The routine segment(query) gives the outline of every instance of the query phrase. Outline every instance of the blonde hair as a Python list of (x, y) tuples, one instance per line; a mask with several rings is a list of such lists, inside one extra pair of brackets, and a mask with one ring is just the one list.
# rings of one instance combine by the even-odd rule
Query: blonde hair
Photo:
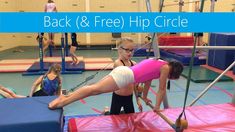
[(122, 37), (118, 43), (117, 44), (119, 49), (121, 46), (123, 46), (124, 42), (129, 42), (134, 43), (133, 39), (129, 37), (123, 37), (123, 39)]

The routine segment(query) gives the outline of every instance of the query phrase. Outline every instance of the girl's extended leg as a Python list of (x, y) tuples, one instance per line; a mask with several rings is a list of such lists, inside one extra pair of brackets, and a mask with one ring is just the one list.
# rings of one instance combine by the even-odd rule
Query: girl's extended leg
[(2, 86), (0, 86), (0, 91), (1, 89), (0, 94), (7, 98), (16, 98), (16, 94), (14, 93), (10, 90)]
[(1, 95), (6, 98), (13, 98), (11, 95), (4, 91), (0, 89), (0, 95)]
[(48, 47), (50, 42), (46, 40), (44, 40), (43, 43), (43, 51), (45, 57), (45, 52)]
[(54, 43), (55, 45), (54, 40), (54, 34), (52, 33), (48, 33), (49, 41), (48, 40), (49, 44), (50, 45), (55, 46)]
[(107, 76), (103, 78), (103, 79), (96, 83), (89, 86), (85, 86), (78, 89), (74, 92), (71, 94), (67, 96), (62, 96), (64, 95), (59, 96), (58, 98), (54, 100), (49, 104), (49, 108), (51, 109), (60, 108), (73, 102), (84, 98), (90, 96), (99, 94), (104, 93), (110, 92), (118, 90), (118, 87), (112, 76), (108, 75)]
[(7, 98), (22, 98), (27, 96), (19, 95), (15, 94), (14, 92), (2, 86), (0, 86), (0, 94)]

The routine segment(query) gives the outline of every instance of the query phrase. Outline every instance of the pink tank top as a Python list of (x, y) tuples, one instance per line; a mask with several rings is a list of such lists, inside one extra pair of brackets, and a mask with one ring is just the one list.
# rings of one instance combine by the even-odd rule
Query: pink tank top
[(54, 12), (54, 10), (56, 7), (55, 3), (48, 3), (45, 5), (46, 11), (47, 12)]
[(160, 77), (160, 70), (163, 65), (167, 64), (167, 62), (162, 60), (148, 59), (142, 61), (136, 65), (132, 67), (131, 68), (132, 72), (133, 70), (134, 75), (135, 83), (143, 83), (150, 80), (157, 79)]

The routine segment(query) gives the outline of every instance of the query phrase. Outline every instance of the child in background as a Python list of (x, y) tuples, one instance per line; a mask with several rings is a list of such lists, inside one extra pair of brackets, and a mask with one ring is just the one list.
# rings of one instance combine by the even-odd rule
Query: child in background
[[(55, 4), (53, 0), (48, 0), (48, 3), (45, 5), (44, 10), (46, 12), (57, 12), (56, 4)], [(49, 41), (48, 39), (48, 44), (55, 46), (53, 45), (55, 45), (54, 40), (54, 33), (48, 33), (48, 37)]]
[(29, 95), (30, 97), (35, 96), (48, 96), (57, 95), (61, 95), (61, 84), (62, 82), (60, 73), (61, 71), (61, 66), (59, 64), (55, 64), (49, 68), (48, 72), (44, 75), (39, 77), (34, 83), (31, 89), (30, 95)]
[[(48, 72), (44, 75), (39, 77), (34, 83), (31, 90), (29, 97), (36, 96), (44, 96), (61, 95), (61, 84), (62, 82), (60, 74), (61, 68), (62, 67), (58, 64), (55, 64), (49, 68)], [(0, 95), (1, 95), (6, 98), (21, 98), (26, 97), (28, 96), (19, 95), (15, 94), (12, 90), (10, 90), (7, 88), (0, 85)]]
[(72, 59), (72, 63), (70, 63), (75, 65), (79, 63), (79, 61), (75, 53), (76, 49), (78, 48), (77, 35), (76, 33), (71, 33), (71, 40), (72, 42), (70, 48), (70, 54)]
[(42, 43), (44, 56), (45, 56), (45, 52), (49, 45), (49, 44), (46, 37), (44, 37), (44, 33), (40, 33), (36, 38), (37, 42), (39, 42), (39, 37), (42, 37)]

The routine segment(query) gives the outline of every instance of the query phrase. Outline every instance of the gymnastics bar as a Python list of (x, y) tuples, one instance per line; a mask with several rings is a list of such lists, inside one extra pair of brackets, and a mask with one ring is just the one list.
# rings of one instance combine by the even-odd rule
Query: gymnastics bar
[(43, 42), (43, 37), (40, 32), (39, 34), (38, 32), (39, 40), (39, 53), (40, 67), (40, 72), (39, 70), (40, 73), (38, 74), (43, 74), (44, 73), (44, 69), (43, 58), (44, 54), (43, 56), (44, 52), (43, 54), (43, 47), (42, 40)]
[[(203, 49), (218, 50), (235, 50), (235, 46), (196, 46), (196, 49)], [(193, 46), (159, 46), (159, 48), (176, 49), (193, 49)]]
[[(235, 50), (235, 46), (196, 46), (196, 49), (201, 49), (216, 50)], [(157, 46), (161, 49), (193, 49), (193, 46)], [(113, 48), (116, 49), (118, 48)]]
[[(69, 52), (68, 39), (68, 33), (65, 33), (65, 39), (64, 37), (65, 41), (65, 55), (68, 56), (69, 56)], [(49, 44), (49, 56), (52, 57), (53, 55), (53, 50), (52, 52), (53, 46), (52, 48), (51, 44)]]
[[(234, 66), (235, 66), (235, 61), (223, 72), (210, 84), (194, 99), (190, 105), (191, 106), (195, 104), (197, 100), (198, 101), (212, 86), (222, 77), (222, 76)], [(233, 99), (234, 101), (235, 103), (235, 99)], [(234, 96), (233, 98), (235, 98)]]
[(65, 55), (68, 56), (69, 56), (69, 52), (68, 39), (68, 33), (65, 33)]
[[(165, 116), (165, 115), (160, 112), (156, 112), (156, 114), (157, 114), (165, 121), (175, 130), (176, 130), (176, 124)], [(145, 103), (152, 109), (154, 109), (154, 106), (149, 102)], [(143, 100), (144, 101), (143, 97), (139, 97)]]

